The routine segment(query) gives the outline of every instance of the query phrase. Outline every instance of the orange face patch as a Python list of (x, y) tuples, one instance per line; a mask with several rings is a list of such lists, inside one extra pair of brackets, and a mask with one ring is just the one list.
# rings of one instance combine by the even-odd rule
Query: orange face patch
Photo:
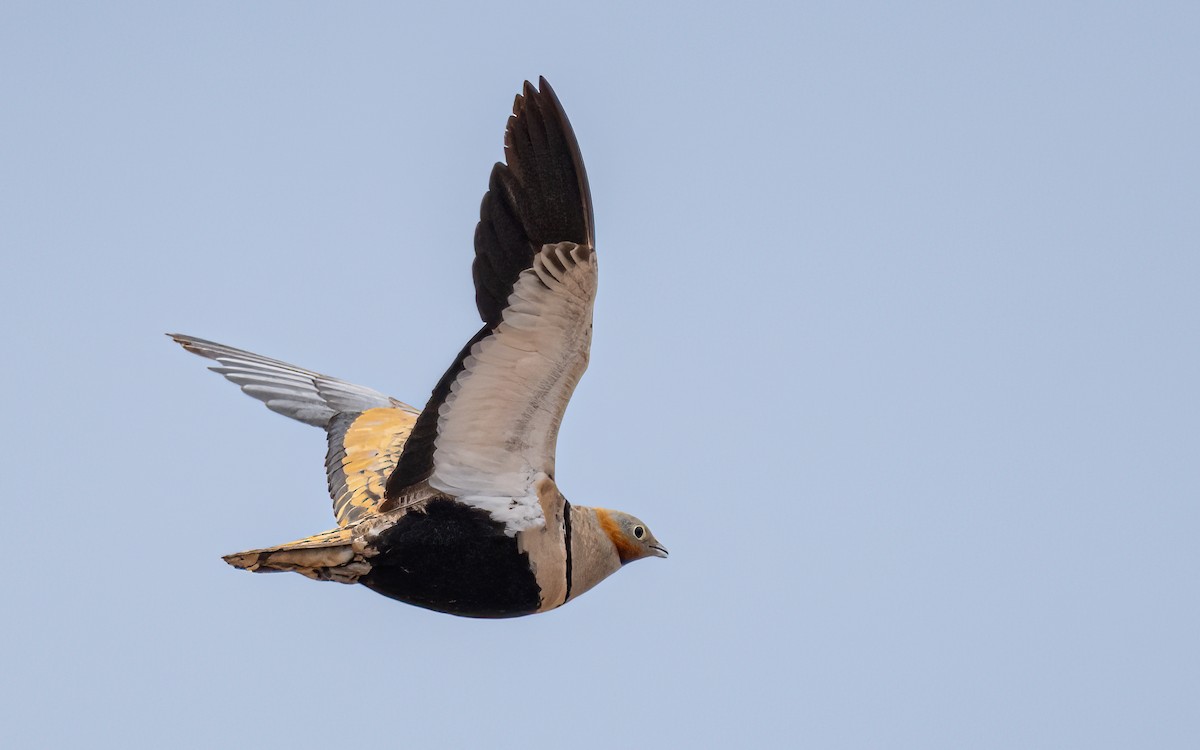
[(616, 549), (619, 559), (622, 564), (639, 559), (644, 555), (643, 550), (637, 545), (629, 540), (609, 511), (596, 507), (595, 511), (601, 527), (613, 544)]

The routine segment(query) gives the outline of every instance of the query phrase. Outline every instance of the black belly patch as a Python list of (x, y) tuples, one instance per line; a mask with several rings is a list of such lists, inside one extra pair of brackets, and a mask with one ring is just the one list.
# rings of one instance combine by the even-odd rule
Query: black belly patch
[(393, 527), (382, 534), (376, 544), (381, 553), (370, 559), (371, 571), (359, 581), (377, 593), (421, 607), (463, 616), (498, 618), (534, 613), (540, 605), (540, 592), (526, 553), (518, 551), (516, 539), (505, 535), (502, 525), (492, 520), (486, 512), (449, 499), (435, 499), (428, 503), (424, 512), (410, 512)]

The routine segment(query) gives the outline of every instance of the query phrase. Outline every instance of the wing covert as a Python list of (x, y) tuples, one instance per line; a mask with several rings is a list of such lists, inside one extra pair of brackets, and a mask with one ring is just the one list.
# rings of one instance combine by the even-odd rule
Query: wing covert
[(533, 266), (520, 275), (496, 329), (471, 347), (444, 403), (439, 407), (431, 487), (461, 501), (488, 511), (511, 534), (545, 523), (534, 485), (541, 476), (554, 478), (556, 438), (567, 404), (588, 363), (597, 275), (595, 252), (589, 247), (568, 243), (546, 246), (534, 259)]
[(415, 416), (398, 408), (382, 407), (358, 413), (339, 414), (330, 422), (326, 466), (329, 489), (333, 502), (334, 512), (340, 526), (348, 526), (377, 511), (384, 500), (386, 480), (393, 470), (415, 421)]

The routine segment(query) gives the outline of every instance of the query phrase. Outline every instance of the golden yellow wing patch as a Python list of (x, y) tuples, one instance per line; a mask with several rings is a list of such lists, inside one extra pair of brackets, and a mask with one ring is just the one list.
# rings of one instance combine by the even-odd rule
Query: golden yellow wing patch
[(379, 407), (356, 413), (338, 415), (329, 426), (329, 450), (326, 463), (329, 487), (338, 524), (346, 527), (377, 511), (384, 498), (386, 482), (394, 467), (416, 420), (416, 415), (404, 409), (392, 407)]

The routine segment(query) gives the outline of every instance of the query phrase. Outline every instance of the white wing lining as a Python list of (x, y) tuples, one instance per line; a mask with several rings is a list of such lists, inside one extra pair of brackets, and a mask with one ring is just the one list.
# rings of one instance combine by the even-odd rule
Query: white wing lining
[(508, 535), (545, 524), (534, 486), (543, 475), (553, 477), (555, 445), (564, 410), (588, 363), (597, 275), (596, 255), (590, 247), (569, 243), (544, 246), (527, 269), (519, 276), (499, 324), (492, 334), (474, 345), (440, 410), (430, 486), (463, 502), (488, 511), (495, 520), (505, 524)]

